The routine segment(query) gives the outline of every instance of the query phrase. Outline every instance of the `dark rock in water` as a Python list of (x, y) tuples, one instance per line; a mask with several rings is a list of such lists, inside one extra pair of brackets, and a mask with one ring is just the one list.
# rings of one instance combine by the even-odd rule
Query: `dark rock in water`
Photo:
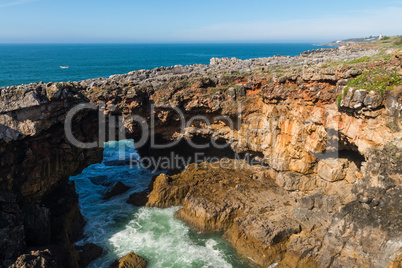
[(143, 192), (136, 192), (130, 195), (129, 200), (128, 198), (127, 203), (132, 204), (135, 206), (145, 206), (145, 205), (148, 201), (148, 193), (145, 191), (141, 191)]
[(132, 252), (120, 258), (111, 264), (110, 268), (144, 268), (148, 265), (147, 264), (146, 260)]
[(91, 243), (89, 243), (82, 246), (78, 246), (76, 247), (79, 252), (79, 267), (87, 267), (91, 262), (103, 255), (103, 249), (95, 244)]
[(23, 209), (25, 214), (24, 222), (26, 242), (28, 246), (43, 246), (50, 243), (50, 237), (51, 233), (50, 226), (49, 209), (43, 206), (42, 207), (37, 204), (35, 205), (27, 206)]
[(104, 196), (107, 200), (108, 199), (115, 196), (119, 195), (127, 191), (127, 190), (131, 188), (127, 186), (123, 183), (119, 181), (118, 182), (106, 189), (105, 194), (104, 192)]
[(29, 268), (52, 268), (61, 267), (61, 265), (55, 256), (55, 255), (52, 251), (48, 249), (43, 249), (45, 250), (38, 250), (32, 251), (28, 254), (24, 254), (19, 257), (15, 262), (15, 263), (10, 266), (10, 268), (22, 268), (20, 267)]
[(107, 187), (112, 185), (114, 183), (109, 181), (108, 182), (108, 177), (104, 175), (100, 175), (102, 176), (91, 177), (89, 178), (92, 183), (96, 185), (98, 185), (107, 186)]
[(106, 166), (123, 166), (132, 164), (136, 164), (137, 162), (136, 160), (124, 159), (122, 160), (111, 160), (103, 161), (103, 164)]

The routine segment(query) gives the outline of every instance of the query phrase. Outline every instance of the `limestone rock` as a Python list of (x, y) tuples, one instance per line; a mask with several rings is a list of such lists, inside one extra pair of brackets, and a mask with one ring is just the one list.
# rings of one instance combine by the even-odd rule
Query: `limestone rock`
[(53, 268), (60, 267), (61, 263), (56, 259), (54, 253), (48, 249), (44, 249), (46, 250), (40, 250), (32, 251), (28, 254), (24, 254), (19, 257), (18, 258), (10, 267), (11, 268)]
[(402, 86), (400, 86), (392, 90), (387, 92), (387, 96), (385, 102), (385, 107), (387, 112), (389, 116), (392, 116), (397, 118), (401, 115), (402, 107)]
[(322, 160), (318, 163), (317, 174), (324, 180), (331, 182), (341, 180), (345, 178), (345, 176), (344, 169), (347, 167), (348, 161), (347, 159), (333, 158), (329, 158), (331, 159), (326, 159)]
[(364, 99), (364, 105), (370, 108), (375, 109), (381, 105), (383, 101), (383, 99), (381, 95), (378, 91), (370, 91), (366, 96)]

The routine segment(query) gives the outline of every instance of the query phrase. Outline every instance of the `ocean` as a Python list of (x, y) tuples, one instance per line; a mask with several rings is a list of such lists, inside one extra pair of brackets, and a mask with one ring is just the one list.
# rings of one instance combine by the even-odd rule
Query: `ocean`
[[(199, 64), (209, 64), (210, 58), (215, 57), (235, 57), (241, 59), (245, 59), (278, 55), (294, 56), (308, 50), (323, 48), (312, 44), (295, 44), (290, 44), (0, 44), (0, 87), (25, 84), (36, 82), (58, 82), (77, 81), (91, 78), (104, 77), (109, 77), (110, 75), (127, 73), (134, 70), (147, 69), (164, 66)], [(69, 69), (63, 69), (59, 66), (69, 66)]]

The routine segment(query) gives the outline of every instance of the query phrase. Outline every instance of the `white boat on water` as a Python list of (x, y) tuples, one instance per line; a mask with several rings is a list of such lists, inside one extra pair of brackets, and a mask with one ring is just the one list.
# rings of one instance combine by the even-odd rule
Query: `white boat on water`
[(60, 66), (61, 69), (68, 69), (70, 67), (68, 66)]

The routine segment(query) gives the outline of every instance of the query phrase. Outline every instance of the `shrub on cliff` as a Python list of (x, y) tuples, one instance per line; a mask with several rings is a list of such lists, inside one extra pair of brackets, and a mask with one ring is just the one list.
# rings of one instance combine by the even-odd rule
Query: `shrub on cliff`
[(362, 74), (351, 80), (347, 83), (347, 87), (353, 87), (357, 89), (365, 89), (368, 91), (379, 91), (384, 96), (385, 91), (392, 90), (394, 86), (398, 86), (401, 83), (402, 79), (401, 75), (394, 70), (390, 71), (384, 68), (379, 67), (372, 70), (365, 70)]

